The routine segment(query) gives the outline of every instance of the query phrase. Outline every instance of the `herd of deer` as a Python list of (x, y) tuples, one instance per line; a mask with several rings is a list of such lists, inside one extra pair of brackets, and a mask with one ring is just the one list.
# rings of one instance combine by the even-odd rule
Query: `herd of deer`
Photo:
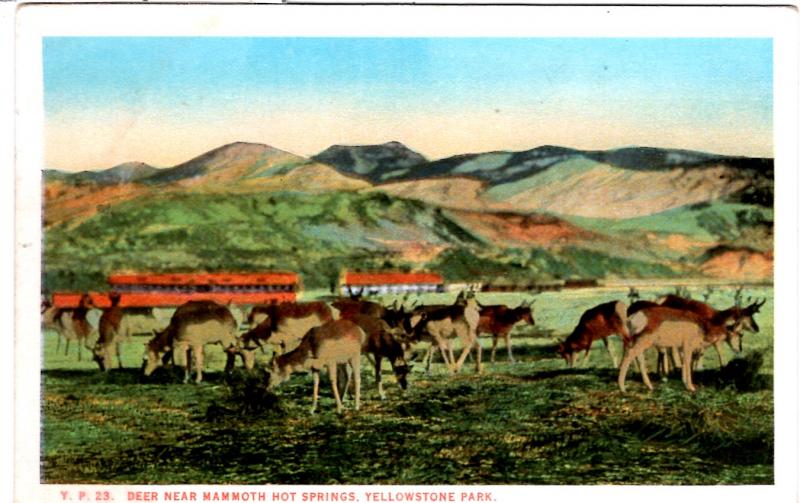
[[(374, 364), (376, 385), (381, 399), (385, 398), (381, 377), (381, 365), (384, 358), (389, 360), (400, 387), (406, 389), (412, 349), (420, 343), (428, 343), (425, 359), (429, 370), (434, 349), (439, 349), (449, 369), (457, 373), (474, 348), (477, 372), (482, 372), (482, 350), (477, 338), (483, 333), (492, 335), (491, 362), (495, 360), (495, 350), (500, 336), (505, 340), (509, 359), (513, 362), (510, 335), (514, 327), (521, 323), (534, 324), (532, 301), (513, 308), (503, 305), (481, 305), (472, 292), (462, 293), (452, 305), (428, 305), (407, 307), (397, 302), (391, 307), (360, 298), (341, 298), (329, 304), (320, 301), (253, 306), (247, 317), (248, 330), (240, 335), (239, 326), (229, 307), (209, 301), (191, 301), (177, 308), (165, 329), (153, 331), (154, 337), (145, 344), (143, 372), (148, 377), (160, 366), (173, 362), (184, 367), (185, 381), (189, 380), (193, 362), (197, 383), (203, 379), (204, 346), (219, 343), (227, 355), (226, 371), (231, 371), (238, 355), (247, 369), (255, 368), (257, 352), (269, 345), (275, 349), (267, 374), (267, 387), (273, 388), (297, 371), (312, 371), (314, 379), (312, 411), (316, 409), (321, 369), (328, 369), (338, 412), (343, 408), (337, 380), (337, 368), (343, 364), (347, 370), (346, 392), (353, 375), (355, 408), (359, 408), (361, 354), (367, 354)], [(764, 304), (764, 300), (719, 311), (705, 303), (674, 295), (667, 295), (654, 301), (637, 300), (629, 306), (623, 301), (608, 302), (589, 309), (581, 317), (572, 333), (557, 347), (558, 351), (571, 368), (579, 351), (585, 351), (584, 362), (594, 341), (603, 340), (616, 368), (618, 363), (607, 342), (611, 335), (622, 338), (624, 353), (619, 369), (618, 386), (624, 391), (627, 372), (632, 361), (637, 361), (645, 385), (652, 390), (643, 353), (651, 347), (659, 351), (659, 371), (668, 373), (670, 364), (681, 369), (683, 383), (689, 391), (696, 391), (692, 381), (692, 369), (705, 349), (715, 346), (722, 367), (721, 347), (726, 341), (736, 353), (741, 351), (743, 333), (759, 331), (754, 316)], [(119, 306), (119, 295), (111, 293), (111, 307), (104, 309), (99, 321), (97, 343), (91, 348), (94, 359), (103, 371), (110, 368), (115, 354), (121, 367), (119, 348), (135, 332), (134, 313)], [(62, 309), (43, 304), (43, 324), (54, 329), (66, 339), (85, 344), (95, 331), (87, 319), (87, 312), (94, 307), (89, 296), (84, 295), (78, 308)], [(456, 338), (463, 349), (457, 360), (450, 345)]]

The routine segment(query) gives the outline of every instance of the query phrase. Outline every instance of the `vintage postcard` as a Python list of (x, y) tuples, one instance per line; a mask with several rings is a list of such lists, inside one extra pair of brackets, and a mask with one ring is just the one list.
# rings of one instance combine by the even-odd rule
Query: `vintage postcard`
[(28, 5), (18, 11), (17, 267), (16, 502), (242, 501), (367, 503), (532, 501), (544, 498), (794, 500), (797, 496), (797, 199), (797, 15), (791, 8), (252, 5)]

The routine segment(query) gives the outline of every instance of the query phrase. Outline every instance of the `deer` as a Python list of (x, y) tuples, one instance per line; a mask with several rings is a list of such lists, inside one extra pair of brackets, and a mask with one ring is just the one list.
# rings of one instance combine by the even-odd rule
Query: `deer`
[[(714, 323), (719, 324), (738, 317), (756, 314), (767, 300), (756, 301), (744, 308), (740, 307), (741, 303), (741, 291), (737, 290), (736, 304), (732, 307), (721, 311), (715, 309), (706, 303), (670, 294), (659, 299), (658, 303), (663, 306), (692, 312)], [(723, 337), (716, 341), (713, 345), (718, 357), (720, 367), (724, 366), (722, 351), (723, 343), (727, 343), (734, 353), (739, 354), (743, 350), (742, 339), (743, 334), (729, 330)], [(758, 332), (759, 328), (754, 319), (753, 322), (754, 331)]]
[[(451, 372), (459, 372), (466, 358), (474, 346), (477, 350), (476, 369), (480, 374), (482, 370), (482, 350), (477, 338), (477, 331), (480, 318), (480, 309), (473, 291), (465, 295), (461, 292), (453, 305), (445, 306), (425, 306), (417, 313), (420, 319), (414, 326), (414, 339), (418, 341), (430, 338), (442, 354)], [(460, 338), (463, 348), (457, 361), (455, 361), (449, 341), (454, 338)], [(429, 351), (428, 358), (432, 356), (433, 352)]]
[(82, 294), (77, 307), (71, 308), (63, 308), (43, 303), (42, 321), (44, 326), (54, 328), (59, 335), (57, 350), (60, 349), (60, 341), (63, 337), (65, 341), (65, 355), (68, 354), (70, 341), (75, 340), (78, 344), (78, 361), (82, 361), (82, 346), (92, 349), (87, 342), (94, 330), (87, 318), (89, 310), (96, 307), (92, 298), (89, 294)]
[(101, 371), (107, 371), (111, 366), (113, 356), (116, 355), (119, 368), (123, 368), (120, 349), (121, 343), (129, 340), (132, 335), (132, 330), (123, 309), (119, 305), (121, 297), (119, 293), (115, 292), (110, 292), (109, 297), (111, 307), (104, 309), (99, 321), (98, 332), (99, 330), (99, 337), (92, 351), (94, 360), (100, 367)]
[(312, 415), (316, 412), (318, 399), (320, 374), (322, 368), (327, 367), (336, 403), (337, 413), (342, 413), (344, 409), (337, 385), (337, 364), (347, 364), (354, 377), (355, 411), (360, 409), (360, 360), (362, 348), (367, 339), (363, 330), (351, 320), (339, 319), (311, 328), (303, 337), (298, 346), (291, 351), (274, 357), (271, 364), (271, 369), (267, 374), (268, 389), (272, 390), (291, 376), (294, 372), (310, 370), (313, 374)]
[(628, 344), (629, 334), (626, 324), (627, 316), (627, 305), (621, 301), (611, 301), (594, 307), (584, 312), (575, 328), (565, 341), (559, 344), (557, 348), (558, 353), (564, 358), (571, 369), (575, 365), (575, 355), (581, 351), (586, 351), (581, 363), (585, 363), (594, 340), (601, 340), (609, 354), (615, 369), (618, 365), (617, 358), (611, 351), (607, 338), (612, 335), (618, 335), (622, 338), (624, 346)]
[(652, 391), (653, 387), (649, 379), (643, 352), (650, 348), (664, 349), (679, 348), (683, 350), (682, 381), (688, 391), (695, 393), (696, 389), (692, 381), (692, 355), (723, 339), (730, 333), (740, 334), (744, 331), (754, 331), (758, 328), (753, 319), (753, 313), (745, 312), (738, 313), (732, 320), (710, 320), (690, 311), (661, 306), (651, 306), (639, 310), (628, 319), (628, 328), (633, 343), (626, 346), (626, 351), (619, 369), (618, 384), (621, 391), (625, 393), (625, 381), (630, 364), (635, 359), (640, 367), (644, 384)]
[(276, 305), (256, 306), (252, 309), (247, 319), (254, 326), (242, 335), (242, 348), (241, 352), (245, 368), (252, 369), (255, 365), (255, 351), (263, 348), (264, 344), (274, 345), (279, 353), (288, 352), (295, 348), (309, 329), (323, 324), (333, 319), (330, 307), (323, 302), (285, 303)]
[(499, 337), (503, 337), (506, 345), (509, 361), (513, 363), (515, 362), (512, 352), (511, 339), (511, 332), (517, 324), (524, 322), (530, 325), (535, 325), (532, 305), (534, 301), (522, 302), (517, 308), (510, 308), (504, 305), (494, 305), (480, 306), (480, 317), (477, 329), (478, 336), (482, 333), (489, 333), (492, 337), (492, 347), (490, 357), (490, 361), (494, 364), (496, 349)]
[(211, 301), (189, 301), (178, 308), (173, 315), (168, 326), (162, 331), (153, 330), (154, 336), (146, 345), (143, 366), (144, 375), (148, 376), (164, 363), (166, 354), (170, 352), (184, 357), (184, 384), (190, 380), (190, 364), (188, 355), (190, 350), (194, 360), (196, 372), (195, 383), (202, 383), (204, 359), (204, 345), (209, 344), (220, 344), (227, 355), (226, 371), (230, 371), (233, 366), (235, 355), (239, 351), (238, 326), (233, 316), (227, 308)]
[(398, 327), (390, 327), (386, 320), (363, 314), (351, 314), (349, 319), (358, 325), (367, 335), (361, 351), (373, 356), (376, 386), (381, 400), (386, 398), (383, 388), (381, 373), (382, 358), (388, 358), (398, 382), (403, 391), (407, 388), (407, 376), (410, 370), (406, 357), (410, 345), (407, 341), (407, 335), (403, 329)]

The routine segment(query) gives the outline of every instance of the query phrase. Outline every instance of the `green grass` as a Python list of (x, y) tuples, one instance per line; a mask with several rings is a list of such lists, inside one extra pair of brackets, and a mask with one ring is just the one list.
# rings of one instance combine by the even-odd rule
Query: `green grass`
[(647, 232), (666, 234), (681, 234), (703, 241), (734, 240), (742, 236), (745, 229), (758, 226), (773, 226), (774, 210), (757, 206), (737, 203), (711, 202), (713, 203), (685, 206), (646, 216), (626, 219), (611, 219), (569, 216), (562, 217), (585, 229), (610, 234), (642, 233)]
[[(510, 365), (502, 348), (496, 364), (486, 364), (484, 375), (478, 375), (469, 361), (460, 375), (448, 375), (438, 362), (429, 376), (416, 363), (405, 394), (398, 387), (386, 366), (384, 380), (389, 400), (379, 401), (370, 370), (363, 369), (364, 398), (361, 411), (336, 415), (329, 387), (323, 379), (319, 414), (309, 416), (311, 379), (300, 373), (277, 389), (277, 396), (257, 392), (259, 378), (236, 372), (234, 387), (225, 383), (221, 372), (223, 361), (220, 349), (209, 347), (207, 383), (181, 385), (179, 373), (164, 372), (148, 381), (138, 373), (144, 337), (124, 347), (126, 369), (101, 373), (89, 362), (55, 353), (55, 335), (44, 334), (42, 477), (52, 483), (383, 484), (773, 484), (772, 294), (766, 289), (746, 293), (769, 297), (757, 320), (762, 332), (745, 337), (746, 353), (761, 352), (765, 358), (760, 385), (744, 393), (721, 379), (712, 353), (706, 353), (705, 370), (695, 374), (700, 387), (695, 395), (687, 393), (678, 379), (655, 383), (655, 392), (647, 392), (637, 375), (629, 374), (629, 393), (617, 391), (616, 374), (599, 342), (585, 365), (570, 370), (553, 354), (553, 345), (570, 331), (583, 309), (614, 298), (624, 298), (624, 290), (595, 290), (539, 294), (535, 303), (537, 327), (520, 327), (516, 333), (515, 355), (520, 362)], [(509, 294), (480, 295), (480, 302), (517, 304), (524, 296)], [(717, 290), (708, 301), (719, 308), (731, 304), (732, 290)], [(424, 301), (451, 301), (453, 295), (434, 295)], [(657, 289), (640, 289), (645, 297), (663, 293)]]

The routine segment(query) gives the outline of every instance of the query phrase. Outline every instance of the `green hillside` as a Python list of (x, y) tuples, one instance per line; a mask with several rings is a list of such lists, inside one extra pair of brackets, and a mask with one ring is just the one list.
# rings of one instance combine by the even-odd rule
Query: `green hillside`
[[(45, 291), (106, 289), (105, 276), (116, 271), (199, 271), (283, 269), (300, 272), (307, 287), (328, 287), (342, 268), (432, 268), (443, 272), (448, 280), (523, 281), (552, 278), (622, 276), (646, 277), (674, 275), (670, 265), (625, 257), (616, 252), (568, 247), (557, 249), (504, 249), (481, 240), (441, 209), (422, 202), (391, 197), (381, 193), (332, 192), (319, 195), (274, 192), (247, 195), (207, 194), (169, 194), (117, 204), (78, 224), (63, 224), (45, 231), (44, 282)], [(397, 242), (425, 243), (445, 250), (426, 263), (410, 262), (394, 247)]]
[(611, 219), (565, 216), (561, 217), (583, 228), (613, 236), (649, 233), (664, 234), (680, 234), (699, 241), (743, 245), (762, 251), (772, 250), (774, 210), (770, 208), (748, 204), (717, 202), (711, 202), (682, 207), (647, 216), (625, 219)]

